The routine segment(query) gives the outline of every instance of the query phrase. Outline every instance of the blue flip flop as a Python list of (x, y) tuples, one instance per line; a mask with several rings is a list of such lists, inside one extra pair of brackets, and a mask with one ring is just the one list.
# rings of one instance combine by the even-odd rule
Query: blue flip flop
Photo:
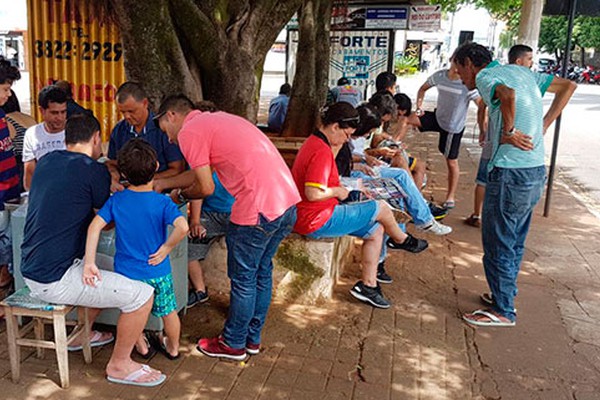
[(161, 374), (157, 380), (146, 382), (141, 382), (135, 381), (143, 376), (151, 373), (152, 369), (147, 365), (143, 364), (139, 369), (133, 372), (123, 379), (115, 378), (107, 376), (107, 380), (112, 383), (145, 387), (152, 387), (157, 386), (163, 383), (166, 379), (166, 374)]
[(443, 207), (449, 210), (455, 208), (455, 201), (447, 201), (443, 203)]

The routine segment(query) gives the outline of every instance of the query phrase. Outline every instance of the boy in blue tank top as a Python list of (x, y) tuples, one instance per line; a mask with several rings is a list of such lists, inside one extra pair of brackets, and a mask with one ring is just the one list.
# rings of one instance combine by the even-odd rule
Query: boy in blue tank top
[[(100, 232), (108, 224), (114, 221), (116, 229), (116, 251), (114, 263), (114, 271), (127, 277), (145, 282), (154, 288), (155, 293), (152, 314), (163, 319), (164, 331), (158, 338), (164, 354), (171, 360), (179, 356), (179, 344), (181, 325), (179, 320), (169, 257), (169, 253), (186, 235), (188, 231), (187, 221), (170, 198), (153, 191), (153, 179), (158, 167), (156, 152), (148, 143), (140, 139), (133, 139), (126, 143), (119, 153), (117, 162), (122, 175), (129, 181), (130, 187), (111, 196), (93, 220), (88, 230), (84, 267), (85, 271), (93, 271), (97, 268), (95, 261)], [(150, 353), (144, 335), (138, 341), (136, 347), (142, 356)], [(167, 225), (174, 225), (172, 233), (167, 237)]]

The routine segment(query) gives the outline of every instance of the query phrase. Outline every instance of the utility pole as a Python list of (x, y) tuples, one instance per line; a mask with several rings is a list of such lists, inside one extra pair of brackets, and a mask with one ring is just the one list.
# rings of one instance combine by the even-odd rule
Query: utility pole
[(542, 0), (523, 0), (520, 20), (519, 22), (518, 37), (517, 43), (527, 45), (533, 48), (535, 53), (538, 48), (539, 35), (544, 1)]

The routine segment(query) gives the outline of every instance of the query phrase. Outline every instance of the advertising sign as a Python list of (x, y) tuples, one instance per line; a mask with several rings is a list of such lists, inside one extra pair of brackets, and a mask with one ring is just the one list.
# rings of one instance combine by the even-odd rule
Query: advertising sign
[(427, 31), (436, 31), (441, 29), (441, 5), (431, 5), (429, 6), (410, 6), (409, 27), (410, 30)]
[(122, 43), (116, 26), (107, 22), (99, 21), (89, 9), (88, 2), (28, 0), (30, 44), (30, 69), (32, 102), (32, 112), (39, 121), (41, 117), (37, 105), (37, 94), (43, 87), (53, 83), (57, 80), (68, 80), (71, 84), (74, 100), (86, 108), (91, 109), (101, 124), (103, 139), (107, 140), (111, 130), (119, 118), (116, 108), (115, 99), (116, 90), (125, 80)]
[[(392, 53), (390, 49), (391, 43), (391, 31), (332, 31), (330, 35), (331, 49), (328, 83), (330, 87), (336, 86), (337, 80), (342, 77), (348, 77), (351, 85), (359, 87), (364, 92), (369, 85), (374, 86), (375, 79), (378, 74), (387, 70), (389, 59)], [(295, 63), (298, 45), (298, 31), (288, 31), (288, 52), (287, 81), (292, 82), (295, 72)]]
[(332, 13), (331, 30), (355, 30), (374, 29), (378, 30), (385, 29), (407, 29), (408, 23), (408, 6), (350, 6), (348, 7), (334, 7)]
[(349, 32), (331, 32), (331, 51), (329, 75), (329, 86), (335, 86), (339, 78), (344, 77), (349, 79), (351, 85), (359, 87), (364, 92), (367, 86), (374, 85), (375, 78), (378, 74), (387, 70), (388, 64), (388, 58), (391, 54), (390, 49), (390, 37), (391, 33), (388, 31), (353, 31)]

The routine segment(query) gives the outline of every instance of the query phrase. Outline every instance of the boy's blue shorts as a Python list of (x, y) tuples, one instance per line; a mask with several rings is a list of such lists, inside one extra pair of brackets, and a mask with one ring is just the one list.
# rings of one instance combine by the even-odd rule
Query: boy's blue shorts
[(490, 160), (488, 159), (480, 158), (480, 160), (477, 175), (475, 180), (476, 184), (480, 185), (485, 187), (487, 183), (488, 179), (488, 165)]
[(150, 279), (140, 280), (154, 288), (154, 300), (151, 312), (155, 317), (163, 317), (176, 310), (177, 306), (172, 275), (170, 274), (161, 277)]
[(307, 235), (308, 236), (315, 239), (340, 237), (346, 235), (355, 236), (361, 238), (366, 238), (370, 237), (380, 224), (376, 220), (379, 210), (379, 205), (377, 201), (369, 200), (369, 201), (354, 203), (336, 205), (333, 213), (329, 220), (319, 229)]

